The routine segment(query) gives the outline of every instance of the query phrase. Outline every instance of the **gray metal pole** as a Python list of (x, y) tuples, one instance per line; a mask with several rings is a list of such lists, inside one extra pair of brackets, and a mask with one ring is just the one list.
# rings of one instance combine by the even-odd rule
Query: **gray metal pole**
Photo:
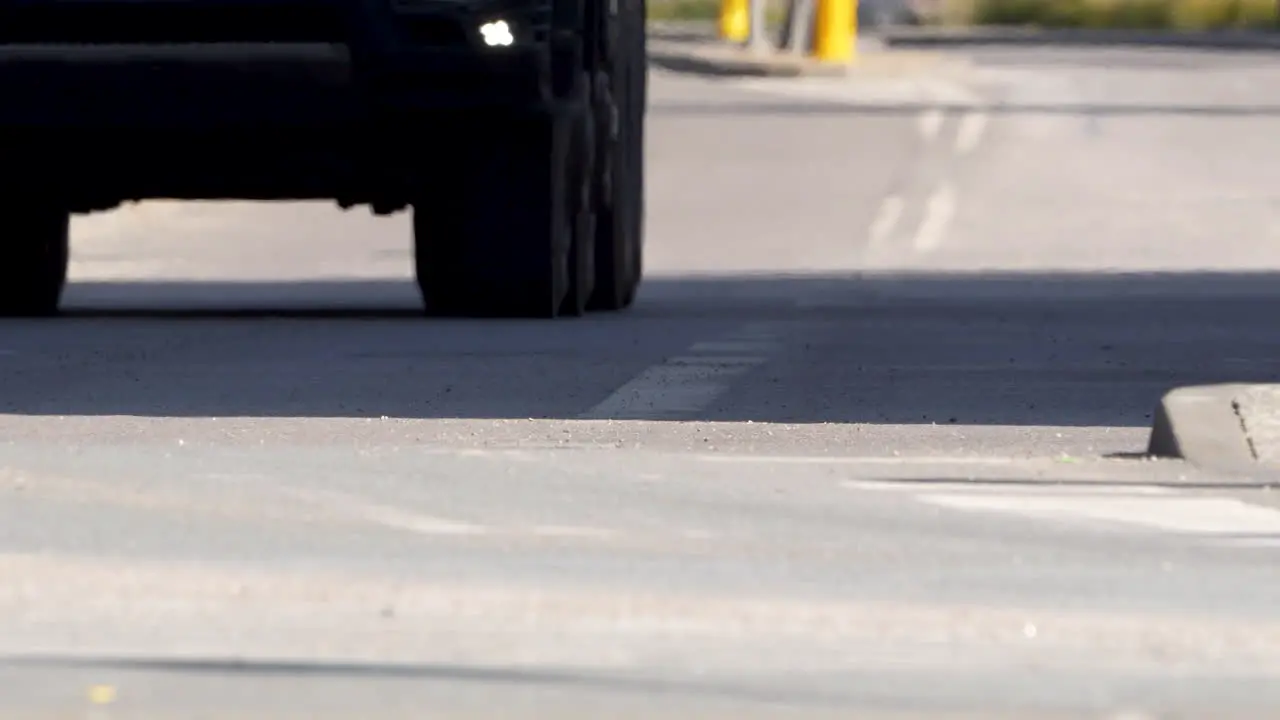
[(746, 47), (753, 52), (765, 52), (768, 48), (768, 39), (766, 29), (767, 11), (767, 0), (750, 0), (750, 11), (749, 34)]
[(815, 10), (815, 0), (791, 0), (788, 7), (788, 19), (785, 38), (785, 46), (790, 54), (797, 55), (806, 55), (811, 52), (813, 39), (813, 18)]

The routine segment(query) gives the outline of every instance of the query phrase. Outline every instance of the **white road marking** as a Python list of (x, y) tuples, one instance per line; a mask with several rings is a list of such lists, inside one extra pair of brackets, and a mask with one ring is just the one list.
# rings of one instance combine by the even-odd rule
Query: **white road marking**
[(369, 501), (352, 494), (326, 490), (287, 488), (290, 494), (305, 501), (320, 502), (331, 509), (376, 525), (427, 536), (506, 536), (526, 536), (583, 540), (610, 540), (621, 534), (614, 529), (591, 526), (547, 524), (521, 528), (484, 525), (455, 519), (423, 514)]
[(605, 528), (578, 526), (543, 525), (534, 527), (531, 531), (533, 535), (543, 537), (576, 538), (597, 538), (601, 539), (614, 537), (617, 533), (612, 530)]
[(490, 529), (483, 526), (445, 518), (415, 514), (392, 508), (381, 508), (366, 506), (358, 510), (365, 520), (391, 528), (410, 531), (418, 534), (429, 535), (470, 536), (489, 534)]
[(989, 118), (985, 113), (973, 112), (965, 115), (960, 124), (955, 141), (955, 149), (957, 154), (964, 155), (974, 150), (981, 140)]
[(727, 388), (730, 379), (744, 370), (741, 364), (724, 364), (709, 366), (665, 363), (648, 369), (621, 387), (604, 400), (582, 415), (582, 419), (659, 419), (696, 413), (712, 404)]
[(697, 365), (701, 366), (718, 365), (758, 365), (766, 362), (764, 358), (756, 356), (689, 355), (691, 356), (677, 356), (669, 358), (665, 363), (672, 365)]
[(285, 491), (304, 501), (319, 502), (334, 511), (350, 516), (354, 516), (376, 525), (426, 535), (474, 536), (488, 534), (492, 529), (485, 526), (458, 520), (405, 511), (400, 508), (374, 503), (355, 495), (335, 491), (289, 487)]
[(924, 493), (916, 496), (919, 500), (938, 506), (964, 510), (996, 512), (1049, 519), (1103, 521), (1138, 526), (1174, 533), (1206, 535), (1243, 535), (1280, 533), (1280, 512), (1229, 498), (1182, 496), (1149, 497), (1096, 495), (1091, 497), (1048, 494), (1041, 495), (1021, 494), (994, 495), (947, 493)]
[(578, 419), (669, 419), (692, 415), (709, 407), (727, 390), (734, 379), (766, 361), (769, 353), (776, 349), (778, 343), (758, 326), (750, 326), (721, 339), (695, 343), (682, 353), (644, 371), (581, 415)]
[(878, 247), (887, 241), (902, 217), (905, 207), (905, 201), (901, 196), (891, 195), (883, 200), (869, 229), (869, 246)]
[(944, 184), (937, 189), (926, 203), (924, 217), (913, 241), (914, 250), (918, 253), (927, 253), (937, 248), (943, 242), (949, 225), (955, 213), (957, 201), (954, 191), (950, 185)]
[(1106, 522), (1172, 533), (1215, 537), (1215, 544), (1243, 547), (1280, 547), (1280, 511), (1231, 498), (1190, 495), (1170, 488), (1151, 485), (1122, 486), (1112, 485), (1014, 484), (983, 482), (922, 483), (870, 481), (846, 481), (840, 485), (852, 490), (900, 493), (920, 502), (944, 508), (974, 512), (998, 513), (1065, 522), (1077, 521)]
[(918, 128), (921, 135), (926, 142), (933, 142), (938, 136), (942, 128), (945, 117), (941, 110), (937, 109), (931, 109), (921, 113), (918, 118)]
[(812, 464), (887, 465), (926, 465), (930, 464), (951, 465), (970, 465), (1002, 467), (1025, 461), (1021, 461), (1011, 458), (968, 456), (905, 457), (895, 456), (799, 456), (757, 455), (715, 455), (708, 454), (692, 456), (697, 460), (705, 462), (755, 464), (794, 464), (805, 465)]
[(1046, 483), (1026, 484), (979, 482), (934, 482), (926, 483), (871, 481), (848, 481), (841, 484), (848, 489), (887, 492), (900, 492), (913, 494), (966, 495), (998, 495), (1005, 497), (1044, 496), (1048, 494), (1055, 496), (1168, 496), (1174, 494), (1170, 489), (1154, 486), (1136, 486), (1093, 484), (1077, 484), (1073, 485)]

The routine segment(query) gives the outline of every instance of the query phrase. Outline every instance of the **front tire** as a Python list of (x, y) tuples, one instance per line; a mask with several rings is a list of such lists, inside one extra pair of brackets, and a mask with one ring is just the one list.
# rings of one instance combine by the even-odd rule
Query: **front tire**
[(585, 111), (577, 114), (570, 159), (568, 192), (566, 197), (568, 217), (573, 226), (568, 261), (568, 288), (560, 310), (562, 315), (580, 317), (586, 314), (595, 286), (595, 223), (593, 191), (595, 144), (594, 123), (591, 114)]
[(616, 29), (616, 41), (609, 43), (610, 52), (597, 73), (598, 158), (596, 228), (596, 287), (591, 304), (592, 310), (615, 311), (625, 309), (633, 303), (643, 274), (644, 155), (643, 148), (646, 67), (643, 4), (634, 0), (618, 0), (619, 15), (608, 19)]
[(66, 281), (69, 258), (69, 213), (40, 203), (15, 202), (0, 211), (5, 226), (0, 231), (0, 317), (45, 317), (57, 314), (61, 297)]

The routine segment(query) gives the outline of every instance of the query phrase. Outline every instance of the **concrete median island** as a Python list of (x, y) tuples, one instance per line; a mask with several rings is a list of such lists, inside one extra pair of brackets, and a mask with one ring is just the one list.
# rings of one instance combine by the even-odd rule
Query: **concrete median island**
[(1223, 384), (1173, 389), (1161, 399), (1155, 415), (1148, 453), (1154, 456), (1184, 459), (1207, 469), (1255, 475), (1280, 471), (1280, 384)]

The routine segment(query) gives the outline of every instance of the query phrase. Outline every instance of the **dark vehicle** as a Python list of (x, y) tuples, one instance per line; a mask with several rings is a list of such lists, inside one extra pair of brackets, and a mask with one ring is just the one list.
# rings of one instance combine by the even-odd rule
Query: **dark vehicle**
[(378, 215), (412, 208), (418, 283), (428, 310), (445, 314), (540, 317), (626, 308), (633, 300), (642, 275), (643, 132), (647, 99), (643, 0), (0, 0), (0, 152), (4, 186), (0, 198), (0, 316), (56, 314), (67, 271), (69, 214), (107, 210), (129, 201), (154, 198), (276, 200), (333, 199), (343, 208), (366, 204)]

